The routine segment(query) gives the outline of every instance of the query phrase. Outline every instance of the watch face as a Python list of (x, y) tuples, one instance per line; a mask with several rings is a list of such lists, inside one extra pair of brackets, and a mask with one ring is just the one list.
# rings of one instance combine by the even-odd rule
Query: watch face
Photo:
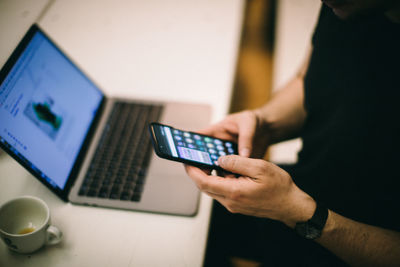
[(321, 236), (321, 230), (320, 230), (313, 225), (313, 224), (305, 222), (301, 222), (303, 223), (297, 223), (295, 229), (298, 234), (303, 237), (307, 239), (315, 239)]
[(307, 232), (305, 236), (306, 239), (315, 239), (321, 236), (321, 231), (317, 229), (312, 226), (309, 225), (309, 227), (307, 227)]

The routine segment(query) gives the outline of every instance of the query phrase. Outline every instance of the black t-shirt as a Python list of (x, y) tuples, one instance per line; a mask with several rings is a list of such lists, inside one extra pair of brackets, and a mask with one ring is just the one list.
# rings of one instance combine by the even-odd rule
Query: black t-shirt
[[(299, 154), (299, 159), (297, 164), (287, 169), (298, 186), (332, 210), (344, 216), (365, 223), (399, 231), (400, 227), (400, 173), (399, 169), (400, 149), (400, 24), (394, 24), (381, 14), (345, 21), (339, 20), (329, 8), (323, 6), (313, 37), (313, 52), (305, 79), (305, 106), (307, 117), (302, 133), (303, 147)], [(244, 252), (259, 260), (261, 257), (266, 266), (347, 266), (344, 262), (315, 242), (302, 238), (281, 223), (272, 220), (250, 217), (226, 212), (218, 204), (213, 212), (213, 226), (210, 235), (215, 253), (219, 255), (222, 251), (228, 255), (238, 247), (240, 257), (244, 245), (250, 247), (250, 252)]]
[(400, 137), (400, 24), (392, 23), (382, 13), (345, 21), (338, 19), (330, 8), (323, 7), (313, 38), (313, 51), (305, 80), (305, 106), (307, 117), (302, 133), (303, 147), (299, 154), (299, 160), (291, 173), (297, 185), (332, 210), (342, 215), (361, 222), (400, 231), (400, 216), (399, 212), (400, 196)]

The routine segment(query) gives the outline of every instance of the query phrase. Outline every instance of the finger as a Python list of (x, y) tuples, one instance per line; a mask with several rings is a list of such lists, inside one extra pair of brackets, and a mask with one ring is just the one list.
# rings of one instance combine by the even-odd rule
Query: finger
[(228, 172), (223, 172), (223, 177), (228, 178), (237, 178), (238, 176), (239, 175)]
[(249, 112), (244, 113), (239, 124), (239, 128), (238, 143), (239, 155), (243, 156), (244, 157), (249, 157), (253, 149), (253, 141), (256, 129), (257, 123), (255, 116), (249, 111)]
[(196, 131), (197, 133), (205, 135), (213, 135), (217, 128), (217, 126), (215, 125), (211, 125), (203, 129)]
[(223, 197), (230, 195), (230, 191), (238, 185), (232, 182), (237, 182), (237, 178), (225, 178), (217, 176), (212, 176), (208, 175), (204, 172), (198, 168), (191, 166), (186, 165), (185, 167), (187, 172), (190, 177), (196, 184), (199, 189), (203, 192), (216, 195)]
[(187, 173), (188, 171), (188, 169), (193, 169), (191, 168), (198, 169), (203, 172), (207, 175), (211, 175), (212, 170), (204, 168), (201, 168), (186, 164), (184, 164), (184, 166)]
[(247, 206), (243, 207), (237, 203), (236, 202), (232, 202), (232, 200), (227, 198), (216, 195), (209, 194), (209, 196), (210, 196), (217, 201), (229, 211), (229, 212), (234, 213), (246, 214), (250, 215), (251, 214), (255, 214), (255, 213), (252, 208), (250, 208)]
[(236, 140), (237, 132), (236, 130), (236, 134), (232, 134), (230, 127), (226, 127), (229, 125), (222, 125), (222, 122), (214, 125), (212, 125), (204, 129), (197, 131), (200, 134), (209, 136), (213, 136), (213, 137), (222, 139), (227, 140), (234, 141)]
[(221, 170), (217, 170), (217, 175), (221, 177), (223, 177), (236, 178), (237, 176), (237, 175), (227, 171)]
[(220, 200), (225, 199), (225, 197), (221, 195), (214, 194), (209, 192), (204, 192), (204, 193), (212, 198), (218, 200), (216, 199)]
[(228, 171), (234, 173), (240, 174), (244, 176), (247, 176), (251, 178), (262, 178), (268, 170), (269, 166), (269, 162), (259, 159), (255, 159), (233, 155), (229, 155), (227, 156), (221, 156), (218, 160), (219, 166)]
[(210, 196), (217, 201), (223, 206), (227, 209), (228, 209), (227, 206), (228, 205), (226, 199), (224, 197), (216, 196)]

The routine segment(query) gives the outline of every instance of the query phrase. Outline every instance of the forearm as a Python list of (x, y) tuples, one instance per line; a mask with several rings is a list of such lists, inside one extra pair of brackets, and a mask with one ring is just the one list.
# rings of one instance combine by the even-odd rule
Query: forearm
[[(400, 266), (400, 233), (393, 231), (361, 223), (344, 217), (334, 212), (329, 210), (329, 214), (321, 236), (315, 241), (327, 249), (352, 266)], [(303, 222), (309, 220), (314, 214), (316, 207), (315, 201), (306, 193), (295, 186), (291, 192), (288, 203), (284, 206), (290, 208), (280, 220), (293, 230), (297, 222)]]
[(360, 223), (344, 217), (329, 210), (329, 214), (326, 226), (324, 228), (322, 235), (317, 241), (320, 244), (351, 265), (356, 266), (400, 266), (400, 233)]
[(278, 91), (267, 104), (255, 111), (261, 123), (267, 128), (269, 133), (271, 136), (271, 144), (297, 137), (303, 125), (306, 115), (303, 103), (304, 101), (304, 85), (302, 76), (296, 76), (283, 88)]
[(255, 111), (260, 121), (268, 130), (271, 135), (271, 144), (297, 137), (302, 127), (306, 117), (306, 112), (304, 108), (304, 78), (308, 68), (309, 62), (312, 52), (312, 46), (308, 51), (308, 52), (296, 75), (282, 88), (275, 93), (270, 101), (262, 107), (256, 110)]
[[(321, 237), (315, 240), (318, 243), (352, 266), (400, 266), (400, 233), (393, 231), (361, 223), (344, 217), (334, 212), (329, 211), (328, 219), (322, 233)], [(306, 221), (311, 218), (316, 206), (314, 201), (306, 194), (300, 190), (296, 190), (296, 193), (292, 199), (292, 212), (288, 212), (282, 221), (288, 226), (293, 229), (295, 226), (296, 222)]]

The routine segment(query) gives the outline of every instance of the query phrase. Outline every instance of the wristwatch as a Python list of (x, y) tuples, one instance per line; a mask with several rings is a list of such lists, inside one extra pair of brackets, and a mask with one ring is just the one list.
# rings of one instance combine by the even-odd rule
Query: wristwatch
[(316, 210), (315, 211), (312, 217), (312, 218), (305, 222), (300, 222), (296, 223), (295, 227), (295, 231), (301, 236), (306, 239), (311, 240), (313, 240), (321, 236), (322, 232), (323, 229), (326, 223), (328, 216), (328, 209), (322, 204), (317, 202)]

